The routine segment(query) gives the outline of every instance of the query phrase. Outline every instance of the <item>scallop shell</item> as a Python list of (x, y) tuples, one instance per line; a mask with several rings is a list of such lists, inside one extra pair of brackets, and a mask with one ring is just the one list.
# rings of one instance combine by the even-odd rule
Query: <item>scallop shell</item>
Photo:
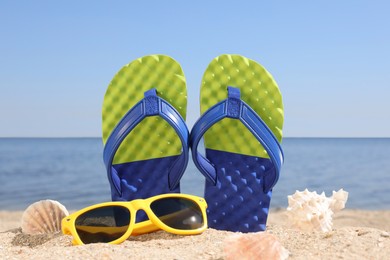
[(55, 233), (61, 230), (61, 220), (65, 217), (69, 215), (68, 211), (62, 204), (57, 201), (51, 200), (41, 200), (30, 205), (23, 213), (21, 222), (22, 232), (28, 234), (36, 234)]
[(224, 247), (225, 259), (230, 260), (241, 259), (239, 260), (264, 259), (269, 259), (282, 260), (287, 259), (289, 255), (289, 251), (283, 247), (281, 243), (277, 240), (276, 236), (268, 233), (262, 232), (258, 232), (256, 233), (236, 234), (232, 235), (225, 239), (224, 243), (225, 245)]
[(315, 230), (324, 232), (328, 232), (332, 230), (333, 222), (333, 213), (343, 209), (348, 198), (348, 193), (341, 189), (337, 192), (333, 191), (332, 197), (327, 198), (323, 191), (320, 195), (315, 191), (311, 192), (306, 189), (303, 191), (296, 191), (295, 194), (287, 196), (289, 205), (287, 209), (287, 213), (289, 225), (304, 231), (311, 231)]

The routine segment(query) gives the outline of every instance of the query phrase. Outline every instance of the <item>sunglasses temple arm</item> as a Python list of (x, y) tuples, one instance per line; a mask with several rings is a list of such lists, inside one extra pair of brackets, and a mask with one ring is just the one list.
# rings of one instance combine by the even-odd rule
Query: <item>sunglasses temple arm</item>
[(160, 230), (160, 228), (154, 224), (151, 220), (146, 220), (148, 221), (144, 221), (136, 223), (135, 224), (133, 230), (131, 234), (133, 236), (141, 235), (142, 234), (154, 232)]

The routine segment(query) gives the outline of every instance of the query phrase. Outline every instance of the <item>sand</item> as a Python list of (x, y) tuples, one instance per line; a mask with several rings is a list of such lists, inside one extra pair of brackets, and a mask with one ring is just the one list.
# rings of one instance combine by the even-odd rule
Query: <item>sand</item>
[[(224, 259), (224, 240), (233, 234), (232, 232), (220, 231), (209, 229), (200, 235), (192, 236), (177, 236), (162, 231), (131, 238), (120, 245), (94, 244), (79, 246), (71, 246), (71, 236), (65, 236), (60, 234), (33, 236), (22, 234), (20, 228), (20, 221), (22, 212), (14, 212), (0, 211), (0, 253), (1, 259)], [(276, 236), (281, 243), (289, 252), (289, 259), (390, 259), (390, 211), (343, 210), (335, 215), (333, 231), (327, 233), (315, 232), (303, 232), (292, 229), (286, 226), (285, 210), (272, 210), (269, 217), (267, 232)]]

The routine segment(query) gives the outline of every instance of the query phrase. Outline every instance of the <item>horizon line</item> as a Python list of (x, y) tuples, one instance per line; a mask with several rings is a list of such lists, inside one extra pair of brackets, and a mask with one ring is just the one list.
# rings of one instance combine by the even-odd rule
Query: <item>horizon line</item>
[[(72, 139), (70, 138), (79, 139), (88, 139), (86, 138), (94, 139), (98, 139), (96, 138), (102, 139), (102, 137), (100, 136), (0, 136), (0, 139)], [(318, 139), (332, 139), (330, 138), (338, 139), (336, 138), (345, 139), (362, 139), (366, 138), (375, 139), (386, 139), (390, 138), (390, 136), (284, 136), (286, 137), (282, 137), (282, 139), (288, 138), (292, 139), (297, 138), (302, 138), (311, 139), (309, 138)]]

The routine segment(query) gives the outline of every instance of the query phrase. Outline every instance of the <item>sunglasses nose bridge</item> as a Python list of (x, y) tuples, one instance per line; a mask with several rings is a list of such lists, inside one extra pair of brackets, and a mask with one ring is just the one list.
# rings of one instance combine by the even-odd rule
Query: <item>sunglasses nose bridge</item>
[(131, 202), (133, 207), (136, 211), (139, 210), (145, 210), (147, 207), (144, 201), (145, 200), (139, 199), (135, 199), (137, 200), (134, 200)]

